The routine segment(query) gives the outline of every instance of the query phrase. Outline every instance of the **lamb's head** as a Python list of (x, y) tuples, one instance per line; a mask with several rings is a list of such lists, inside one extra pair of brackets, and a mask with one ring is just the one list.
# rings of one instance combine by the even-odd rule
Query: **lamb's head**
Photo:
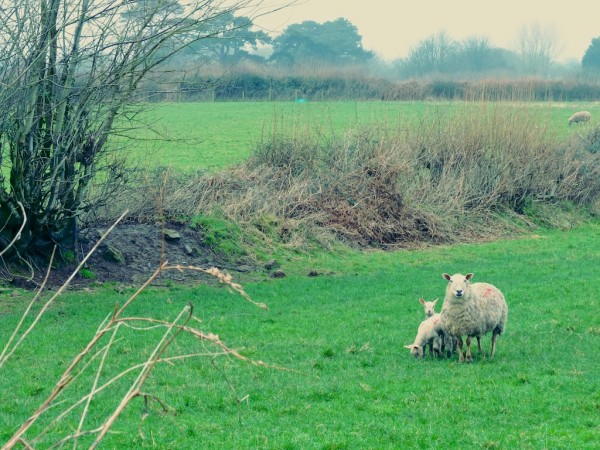
[(447, 280), (448, 284), (446, 290), (447, 295), (451, 295), (457, 298), (460, 298), (464, 296), (468, 290), (470, 285), (470, 280), (474, 274), (469, 272), (467, 275), (457, 274), (451, 276), (444, 272), (443, 278)]
[(404, 348), (406, 348), (410, 350), (412, 355), (416, 358), (424, 357), (423, 356), (423, 348), (415, 344), (411, 345), (405, 345)]
[(434, 301), (426, 301), (422, 298), (420, 298), (419, 301), (424, 307), (426, 317), (430, 317), (434, 315), (435, 313), (435, 307), (438, 300), (438, 299), (432, 300)]

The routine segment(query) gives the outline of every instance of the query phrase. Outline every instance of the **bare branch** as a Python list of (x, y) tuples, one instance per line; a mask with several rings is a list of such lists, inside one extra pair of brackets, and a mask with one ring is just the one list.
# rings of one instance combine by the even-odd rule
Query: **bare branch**
[(22, 216), (22, 222), (21, 226), (13, 238), (5, 248), (1, 251), (0, 252), (0, 257), (1, 257), (13, 246), (15, 242), (21, 238), (21, 234), (27, 222), (27, 217), (26, 212), (23, 205), (19, 200), (17, 203), (20, 208), (22, 213), (21, 218)]

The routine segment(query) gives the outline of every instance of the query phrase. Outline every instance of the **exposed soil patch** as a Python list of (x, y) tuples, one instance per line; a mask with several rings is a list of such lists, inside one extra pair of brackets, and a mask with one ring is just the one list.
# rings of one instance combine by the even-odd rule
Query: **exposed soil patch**
[[(94, 283), (113, 282), (124, 285), (142, 285), (159, 267), (164, 248), (164, 257), (170, 265), (194, 266), (204, 268), (217, 267), (230, 273), (251, 271), (257, 268), (250, 258), (244, 257), (233, 259), (216, 253), (204, 243), (200, 233), (181, 224), (174, 223), (162, 224), (121, 223), (111, 232), (87, 262), (85, 268), (71, 283), (71, 287), (84, 287)], [(153, 284), (162, 285), (173, 282), (190, 283), (213, 278), (196, 271), (167, 270), (162, 272)], [(109, 226), (83, 230), (80, 235), (78, 245), (81, 258), (92, 248)], [(1, 277), (17, 286), (32, 288), (41, 283), (45, 270), (39, 267), (34, 281), (30, 281), (5, 270)], [(59, 286), (72, 274), (77, 264), (62, 264), (52, 270), (48, 286)]]

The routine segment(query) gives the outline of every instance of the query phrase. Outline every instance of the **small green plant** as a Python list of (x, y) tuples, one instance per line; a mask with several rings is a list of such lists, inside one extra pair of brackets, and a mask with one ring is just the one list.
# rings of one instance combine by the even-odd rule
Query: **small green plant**
[(74, 263), (76, 259), (75, 254), (74, 252), (70, 250), (67, 250), (62, 252), (62, 259), (66, 264), (70, 264)]
[(243, 233), (240, 227), (233, 222), (219, 215), (200, 215), (192, 220), (191, 226), (201, 231), (204, 243), (217, 252), (232, 256), (241, 256), (246, 254), (245, 249), (241, 245)]
[(82, 268), (81, 270), (80, 268), (79, 274), (82, 278), (90, 280), (93, 279), (97, 278), (96, 277), (95, 273), (90, 269), (88, 268)]

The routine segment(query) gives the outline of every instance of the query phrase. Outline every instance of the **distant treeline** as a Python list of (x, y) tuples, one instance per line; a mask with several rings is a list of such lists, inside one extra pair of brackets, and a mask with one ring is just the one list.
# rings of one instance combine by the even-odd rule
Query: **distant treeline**
[(140, 100), (151, 101), (324, 101), (360, 100), (413, 101), (432, 99), (480, 99), (484, 100), (565, 101), (600, 101), (600, 81), (572, 81), (535, 79), (483, 80), (461, 81), (430, 80), (394, 81), (382, 78), (370, 77), (313, 77), (307, 76), (269, 77), (252, 74), (235, 74), (224, 77), (201, 77), (181, 82), (146, 82), (139, 93)]

